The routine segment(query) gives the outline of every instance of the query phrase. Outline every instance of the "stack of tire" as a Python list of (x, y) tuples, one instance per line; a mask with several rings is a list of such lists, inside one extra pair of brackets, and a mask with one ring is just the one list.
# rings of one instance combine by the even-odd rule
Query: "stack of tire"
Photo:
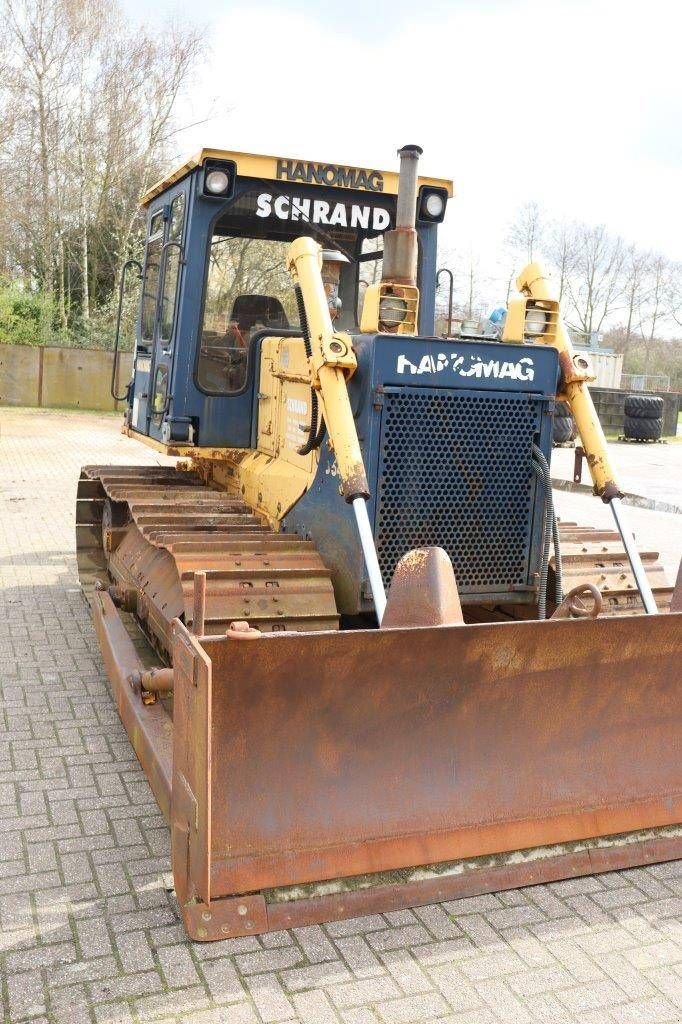
[(663, 399), (656, 396), (640, 394), (628, 394), (625, 399), (624, 439), (642, 442), (659, 440), (662, 433)]
[(557, 402), (553, 416), (553, 445), (557, 446), (575, 441), (577, 434), (576, 426), (567, 403), (561, 402)]

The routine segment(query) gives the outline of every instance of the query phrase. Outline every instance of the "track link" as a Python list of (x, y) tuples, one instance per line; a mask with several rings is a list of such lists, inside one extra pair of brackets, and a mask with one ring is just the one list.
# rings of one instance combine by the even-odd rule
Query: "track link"
[[(566, 522), (559, 525), (563, 575), (563, 589), (565, 594), (581, 583), (592, 583), (600, 590), (604, 602), (602, 616), (623, 616), (643, 614), (644, 609), (628, 559), (618, 532), (581, 526), (573, 522)], [(660, 612), (669, 611), (673, 590), (658, 559), (658, 552), (650, 550), (640, 550), (640, 556)], [(550, 569), (554, 570), (554, 557), (550, 561)]]
[(117, 584), (119, 597), (135, 614), (147, 634), (164, 654), (170, 653), (172, 622), (176, 617), (192, 627), (194, 573), (202, 569), (207, 575), (205, 633), (223, 635), (234, 620), (245, 620), (262, 631), (337, 629), (338, 619), (330, 576), (312, 542), (272, 531), (239, 499), (205, 486), (195, 474), (170, 467), (90, 466), (83, 468), (78, 488), (76, 525), (79, 574), (86, 595), (100, 582)]
[[(194, 473), (170, 467), (90, 466), (83, 468), (78, 488), (76, 524), (79, 574), (86, 595), (99, 582), (108, 586), (113, 580), (156, 647), (167, 657), (170, 651), (173, 618), (179, 617), (188, 627), (192, 626), (194, 574), (201, 569), (207, 573), (206, 632), (215, 635), (224, 634), (233, 620), (245, 620), (263, 631), (337, 629), (339, 623), (330, 576), (312, 542), (270, 530), (240, 498), (209, 488)], [(603, 616), (642, 615), (642, 603), (618, 532), (560, 523), (564, 593), (587, 581), (597, 586), (604, 599)], [(655, 551), (640, 552), (660, 612), (669, 610), (672, 591)]]

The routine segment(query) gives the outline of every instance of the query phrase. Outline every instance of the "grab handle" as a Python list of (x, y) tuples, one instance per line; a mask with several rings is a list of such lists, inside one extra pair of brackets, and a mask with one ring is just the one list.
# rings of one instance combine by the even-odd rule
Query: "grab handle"
[(122, 269), (119, 290), (119, 296), (114, 344), (112, 370), (110, 386), (110, 392), (113, 399), (117, 402), (126, 400), (128, 393), (128, 387), (123, 395), (118, 395), (115, 390), (117, 370), (118, 370), (120, 329), (122, 316), (122, 309), (126, 276), (128, 269), (132, 266), (136, 266), (138, 269), (137, 279), (141, 281), (143, 277), (143, 270), (140, 261), (133, 259), (129, 259), (124, 264)]

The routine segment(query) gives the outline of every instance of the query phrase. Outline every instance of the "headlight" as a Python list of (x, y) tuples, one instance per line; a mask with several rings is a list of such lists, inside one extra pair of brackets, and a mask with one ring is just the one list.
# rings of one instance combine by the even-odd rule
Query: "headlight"
[(230, 183), (229, 175), (224, 170), (211, 170), (206, 174), (204, 184), (207, 191), (214, 195), (221, 195), (227, 191)]
[(225, 199), (230, 197), (234, 190), (234, 185), (237, 175), (237, 167), (235, 161), (216, 160), (206, 161), (203, 167), (203, 176), (200, 183), (201, 193), (204, 197), (211, 199)]
[(541, 336), (545, 331), (548, 325), (549, 316), (547, 311), (537, 307), (529, 307), (526, 311), (524, 334), (533, 337)]
[(442, 213), (445, 205), (443, 197), (437, 193), (431, 193), (426, 196), (424, 207), (426, 213), (431, 217), (435, 219), (439, 217)]
[(417, 219), (423, 222), (432, 223), (441, 223), (445, 215), (448, 194), (447, 189), (428, 186), (421, 186), (419, 193), (417, 212)]
[(408, 306), (406, 301), (399, 297), (391, 295), (385, 295), (380, 299), (379, 306), (379, 323), (381, 327), (390, 330), (398, 326), (406, 320), (408, 313)]

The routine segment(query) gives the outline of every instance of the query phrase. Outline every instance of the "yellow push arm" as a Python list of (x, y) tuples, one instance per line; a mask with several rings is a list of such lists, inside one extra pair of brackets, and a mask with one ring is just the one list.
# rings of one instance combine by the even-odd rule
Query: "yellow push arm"
[(609, 455), (607, 443), (588, 388), (588, 382), (595, 378), (589, 374), (589, 364), (584, 357), (574, 351), (568, 331), (559, 312), (558, 303), (553, 295), (551, 283), (541, 264), (536, 262), (525, 267), (516, 282), (519, 290), (525, 297), (536, 300), (541, 309), (544, 302), (556, 308), (555, 329), (536, 339), (553, 345), (558, 349), (561, 372), (561, 396), (568, 402), (580, 436), (596, 493), (606, 502), (610, 502), (613, 498), (622, 496)]
[(343, 496), (349, 503), (357, 496), (368, 497), (369, 489), (346, 384), (357, 365), (350, 337), (334, 331), (321, 275), (321, 248), (312, 238), (300, 237), (291, 244), (288, 254), (288, 264), (293, 280), (301, 289), (309, 329), (312, 354), (310, 361), (312, 387), (319, 390), (325, 422), (336, 460)]
[(334, 331), (321, 275), (322, 248), (310, 237), (300, 237), (289, 246), (287, 262), (293, 281), (300, 287), (307, 321), (312, 353), (310, 359), (311, 386), (318, 390), (330, 443), (335, 455), (343, 497), (353, 506), (377, 616), (380, 625), (385, 610), (386, 598), (372, 531), (367, 512), (366, 501), (370, 493), (346, 382), (357, 366), (350, 336)]
[(531, 263), (522, 272), (517, 281), (517, 287), (526, 299), (526, 316), (529, 302), (547, 313), (547, 330), (537, 339), (558, 349), (561, 372), (560, 396), (568, 402), (584, 448), (595, 491), (610, 507), (629, 559), (645, 610), (649, 614), (657, 614), (657, 605), (631, 530), (626, 521), (625, 512), (621, 504), (622, 493), (618, 485), (610, 459), (606, 440), (587, 385), (593, 378), (589, 373), (589, 365), (586, 359), (574, 350), (567, 330), (561, 316), (558, 301), (553, 298), (551, 284), (540, 263)]

